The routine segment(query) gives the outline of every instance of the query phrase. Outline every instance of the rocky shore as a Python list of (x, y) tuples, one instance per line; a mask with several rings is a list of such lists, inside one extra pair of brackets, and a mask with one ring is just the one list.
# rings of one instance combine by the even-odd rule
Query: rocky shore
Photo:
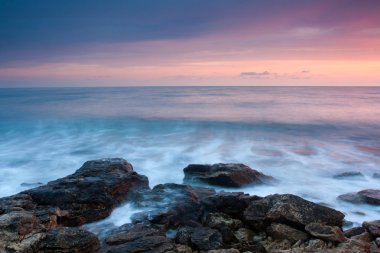
[[(261, 196), (251, 196), (242, 192), (217, 192), (212, 188), (204, 187), (205, 184), (227, 187), (239, 187), (249, 184), (264, 184), (276, 182), (276, 179), (241, 164), (190, 165), (184, 169), (184, 184), (162, 184), (149, 188), (148, 178), (135, 172), (131, 164), (122, 159), (101, 159), (87, 162), (73, 174), (33, 189), (0, 199), (0, 252), (19, 252), (26, 253), (49, 252), (69, 253), (73, 252), (130, 253), (180, 253), (203, 252), (215, 253), (308, 252), (345, 252), (349, 253), (380, 252), (380, 220), (364, 222), (362, 226), (343, 231), (344, 214), (331, 208), (311, 202), (291, 194)], [(131, 222), (114, 229), (105, 235), (98, 236), (84, 229), (82, 225), (101, 220), (109, 216), (114, 208), (123, 203), (129, 203), (144, 210), (131, 216)], [(350, 193), (338, 197), (343, 201), (376, 205), (380, 204), (379, 191), (367, 189), (356, 193)]]

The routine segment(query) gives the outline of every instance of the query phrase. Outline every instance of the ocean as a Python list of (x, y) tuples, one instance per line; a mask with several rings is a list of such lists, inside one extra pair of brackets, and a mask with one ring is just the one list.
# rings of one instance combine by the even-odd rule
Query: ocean
[[(183, 168), (192, 163), (205, 163), (234, 162), (243, 163), (279, 180), (276, 184), (253, 186), (235, 190), (261, 196), (276, 193), (293, 193), (312, 201), (326, 205), (344, 212), (347, 220), (359, 224), (364, 221), (378, 219), (380, 212), (379, 206), (350, 204), (336, 200), (338, 195), (364, 189), (379, 189), (380, 180), (373, 177), (374, 172), (380, 173), (380, 88), (372, 87), (127, 87), (123, 88), (46, 88), (0, 89), (0, 198), (73, 173), (87, 160), (111, 157), (122, 157), (132, 163), (136, 171), (149, 177), (151, 187), (157, 184), (170, 182), (181, 183), (183, 179)], [(346, 179), (335, 179), (334, 175), (350, 171), (359, 171), (364, 174), (364, 178)], [(126, 220), (125, 213), (117, 209), (111, 217), (115, 224)], [(127, 205), (128, 210), (132, 213), (131, 207)]]

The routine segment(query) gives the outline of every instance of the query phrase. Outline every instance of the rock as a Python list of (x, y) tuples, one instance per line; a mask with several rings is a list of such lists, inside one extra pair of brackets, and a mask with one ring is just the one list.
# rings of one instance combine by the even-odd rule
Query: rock
[(252, 242), (254, 234), (252, 230), (245, 228), (240, 228), (234, 232), (235, 237), (239, 240), (238, 241), (244, 244), (248, 244)]
[(354, 227), (345, 231), (344, 232), (344, 233), (347, 238), (351, 238), (352, 236), (356, 236), (361, 234), (365, 232), (366, 232), (365, 228), (361, 227)]
[(109, 245), (117, 245), (136, 240), (136, 239), (155, 235), (159, 235), (163, 236), (163, 233), (157, 229), (145, 224), (126, 224), (114, 230), (113, 230), (110, 235), (106, 238), (105, 242)]
[(174, 244), (169, 239), (164, 236), (147, 236), (145, 237), (137, 238), (136, 240), (130, 241), (123, 244), (118, 245), (109, 247), (106, 252), (109, 253), (126, 253), (124, 252), (133, 253), (144, 253), (142, 252), (151, 253), (162, 253), (170, 251), (176, 248)]
[(44, 184), (40, 182), (32, 183), (27, 183), (25, 182), (20, 184), (22, 185), (20, 186), (29, 188), (36, 187), (43, 185)]
[(225, 164), (220, 163), (218, 164), (208, 165), (192, 164), (187, 166), (184, 170), (185, 175), (184, 182), (197, 182), (206, 183), (212, 185), (227, 187), (242, 187), (242, 186), (255, 183), (258, 184), (264, 183), (268, 181), (273, 180), (273, 178), (262, 173), (252, 169), (244, 164), (231, 164), (233, 163)]
[(347, 240), (339, 244), (338, 245), (337, 247), (328, 251), (325, 252), (329, 253), (370, 253), (370, 244), (366, 242), (358, 240), (351, 239), (347, 239)]
[(349, 202), (353, 203), (364, 204), (376, 205), (380, 205), (380, 190), (367, 189), (354, 193), (349, 193), (338, 196), (338, 199)]
[(143, 192), (136, 200), (136, 205), (139, 207), (150, 209), (149, 211), (139, 213), (133, 216), (132, 218), (134, 222), (142, 222), (147, 221), (156, 224), (166, 225), (166, 227), (191, 226), (195, 226), (200, 225), (199, 221), (201, 213), (201, 205), (198, 196), (194, 190), (194, 188), (188, 185), (183, 185), (170, 183), (168, 184), (161, 184), (156, 186), (150, 191)]
[(286, 239), (287, 240), (292, 244), (296, 243), (298, 241), (305, 241), (308, 237), (308, 235), (304, 232), (291, 227), (283, 224), (277, 223), (272, 223), (267, 229), (267, 234), (271, 236), (273, 238), (277, 240), (282, 240)]
[(302, 228), (310, 223), (324, 223), (328, 225), (341, 227), (343, 223), (344, 214), (331, 208), (325, 207), (303, 199), (300, 197), (289, 194), (280, 195), (276, 194), (275, 195), (271, 195), (259, 200), (252, 201), (248, 207), (244, 212), (244, 220), (254, 228), (259, 229), (265, 227), (272, 222), (278, 222), (292, 224), (293, 227)]
[(380, 177), (380, 173), (373, 173), (373, 178), (379, 179)]
[(376, 220), (368, 222), (363, 222), (362, 226), (375, 238), (378, 237), (380, 237), (380, 220)]
[(34, 203), (38, 204), (38, 209), (58, 208), (63, 211), (65, 215), (58, 218), (58, 224), (65, 226), (76, 226), (91, 222), (107, 217), (116, 206), (128, 199), (128, 195), (131, 195), (135, 191), (143, 189), (148, 189), (148, 179), (144, 176), (142, 176), (133, 171), (132, 165), (125, 160), (116, 158), (114, 159), (104, 159), (85, 162), (83, 166), (72, 175), (50, 182), (47, 185), (23, 192), (30, 195)]
[(343, 232), (341, 231), (339, 227), (334, 226), (330, 226), (319, 223), (311, 223), (307, 225), (306, 224), (305, 230), (315, 237), (326, 241), (337, 242), (342, 242), (345, 240), (345, 236)]
[(205, 224), (207, 227), (219, 229), (223, 227), (227, 227), (234, 230), (239, 228), (243, 226), (242, 222), (240, 220), (231, 218), (229, 215), (222, 213), (218, 212), (220, 213), (209, 213), (207, 214)]
[(232, 249), (234, 248), (230, 249), (226, 249), (212, 250), (207, 251), (207, 253), (240, 253), (240, 251), (236, 249)]
[(0, 214), (9, 212), (13, 210), (24, 210), (34, 212), (41, 223), (48, 227), (61, 226), (76, 226), (91, 222), (107, 217), (115, 207), (132, 196), (133, 192), (143, 189), (148, 189), (148, 179), (134, 172), (132, 166), (126, 161), (122, 159), (104, 159), (102, 160), (88, 161), (78, 170), (73, 174), (63, 178), (50, 182), (46, 185), (42, 186), (8, 197), (0, 199)]
[(194, 230), (192, 234), (191, 235), (191, 242), (197, 249), (202, 250), (210, 250), (217, 249), (221, 248), (223, 244), (222, 241), (222, 236), (217, 230), (208, 228), (201, 227), (199, 228), (194, 228)]
[(355, 171), (349, 171), (351, 172), (346, 172), (334, 175), (333, 178), (338, 179), (343, 179), (360, 178), (364, 178), (364, 176), (361, 172)]
[(194, 230), (194, 228), (185, 226), (186, 227), (180, 227), (177, 231), (175, 241), (177, 243), (185, 245), (191, 245), (191, 236)]
[(61, 228), (57, 228), (51, 229), (46, 233), (46, 237), (41, 241), (38, 247), (38, 253), (86, 253), (90, 253), (97, 252), (100, 246), (98, 238), (93, 234), (83, 229), (77, 228), (59, 227)]
[(372, 240), (372, 236), (367, 232), (365, 232), (359, 235), (352, 236), (351, 239), (357, 240), (370, 243)]
[(248, 195), (241, 192), (222, 192), (209, 196), (201, 200), (201, 203), (205, 210), (212, 212), (222, 212), (231, 216), (232, 217), (240, 219), (243, 217), (243, 211), (247, 208), (251, 201), (261, 199), (261, 197)]
[[(0, 249), (3, 248), (20, 252), (26, 252), (31, 250), (39, 241), (43, 236), (39, 234), (44, 230), (43, 227), (39, 225), (38, 219), (32, 212), (22, 211), (13, 211), (0, 216)], [(39, 235), (34, 236), (35, 234)]]

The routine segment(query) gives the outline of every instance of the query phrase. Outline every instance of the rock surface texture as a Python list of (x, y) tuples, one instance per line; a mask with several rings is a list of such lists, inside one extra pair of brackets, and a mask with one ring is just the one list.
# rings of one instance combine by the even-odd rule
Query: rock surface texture
[[(259, 253), (269, 252), (288, 253), (314, 252), (363, 253), (380, 252), (380, 221), (364, 222), (362, 226), (353, 228), (343, 232), (344, 215), (339, 211), (306, 200), (298, 196), (287, 194), (276, 194), (263, 197), (253, 196), (240, 192), (217, 192), (211, 188), (179, 184), (161, 184), (149, 189), (147, 178), (136, 173), (128, 162), (122, 159), (106, 159), (87, 162), (74, 174), (39, 187), (16, 195), (0, 199), (0, 252), (40, 253), (44, 252), (73, 253), (88, 253), (92, 252), (109, 253), (234, 253), (244, 252)], [(116, 228), (108, 229), (106, 233), (99, 233), (99, 237), (79, 227), (83, 224), (101, 219), (109, 215), (115, 207), (126, 200), (143, 211), (131, 215), (131, 222)], [(244, 186), (239, 176), (231, 176), (231, 180)], [(223, 179), (223, 183), (231, 181)], [(197, 182), (192, 179), (188, 182)]]
[(208, 165), (194, 164), (188, 165), (184, 170), (185, 177), (183, 182), (188, 183), (195, 182), (206, 183), (212, 185), (227, 187), (241, 187), (245, 185), (252, 184), (259, 184), (268, 182), (274, 179), (273, 178), (253, 169), (243, 164), (224, 164), (220, 163), (218, 164)]

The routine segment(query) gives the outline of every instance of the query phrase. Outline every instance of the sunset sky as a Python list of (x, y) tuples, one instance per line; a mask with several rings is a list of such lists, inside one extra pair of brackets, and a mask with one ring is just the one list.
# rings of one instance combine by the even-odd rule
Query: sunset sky
[(210, 0), (84, 0), (32, 0), (0, 0), (0, 87), (63, 86), (132, 86), (155, 85), (363, 85), (380, 85), (380, 0), (374, 0)]

